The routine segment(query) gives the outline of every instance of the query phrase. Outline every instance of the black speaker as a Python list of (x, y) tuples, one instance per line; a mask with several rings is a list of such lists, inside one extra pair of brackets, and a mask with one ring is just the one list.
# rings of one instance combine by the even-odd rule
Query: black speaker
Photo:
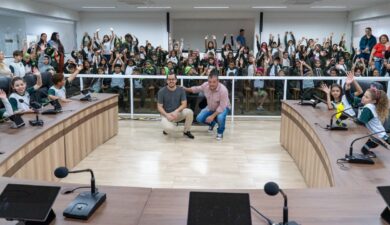
[(263, 12), (260, 12), (260, 19), (259, 28), (259, 32), (262, 33), (263, 31)]
[(166, 22), (167, 32), (170, 33), (170, 14), (168, 11), (166, 14)]

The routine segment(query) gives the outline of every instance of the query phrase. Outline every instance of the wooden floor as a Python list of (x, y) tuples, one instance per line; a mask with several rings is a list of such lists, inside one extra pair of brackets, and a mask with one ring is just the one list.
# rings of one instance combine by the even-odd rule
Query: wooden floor
[[(109, 185), (143, 187), (164, 188), (196, 188), (219, 189), (249, 189), (262, 188), (267, 181), (276, 181), (284, 188), (307, 188), (300, 172), (291, 157), (279, 144), (280, 126), (280, 120), (268, 121), (236, 121), (232, 123), (227, 123), (223, 142), (215, 140), (215, 134), (207, 133), (207, 126), (194, 126), (192, 132), (195, 136), (194, 140), (183, 137), (181, 131), (173, 135), (163, 136), (159, 121), (143, 121), (130, 120), (126, 121), (119, 121), (119, 134), (98, 148), (93, 152), (78, 165), (74, 169), (90, 168), (94, 171), (98, 185)], [(89, 183), (89, 174), (70, 174), (63, 182)]]

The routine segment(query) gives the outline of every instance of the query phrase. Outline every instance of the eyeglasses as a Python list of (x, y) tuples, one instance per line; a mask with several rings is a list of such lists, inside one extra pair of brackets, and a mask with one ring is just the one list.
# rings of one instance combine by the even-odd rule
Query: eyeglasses
[(176, 81), (176, 78), (168, 78), (170, 79), (166, 79), (169, 81)]

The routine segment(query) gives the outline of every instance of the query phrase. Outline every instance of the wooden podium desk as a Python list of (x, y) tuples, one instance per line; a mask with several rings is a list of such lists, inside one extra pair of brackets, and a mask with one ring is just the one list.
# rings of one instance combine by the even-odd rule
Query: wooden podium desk
[[(344, 187), (353, 188), (374, 187), (384, 185), (390, 185), (390, 152), (380, 146), (373, 150), (376, 154), (375, 165), (344, 164), (347, 168), (343, 169), (336, 163), (337, 159), (344, 158), (349, 151), (350, 143), (356, 138), (369, 134), (369, 131), (363, 126), (357, 125), (352, 120), (347, 121), (349, 131), (330, 131), (322, 128), (329, 124), (331, 116), (334, 112), (333, 110), (328, 110), (326, 104), (320, 104), (315, 108), (308, 106), (300, 106), (297, 101), (282, 101), (282, 109), (280, 141), (282, 146), (286, 149), (295, 161), (309, 187)], [(353, 148), (355, 153), (361, 153), (360, 150), (368, 138), (355, 142)]]
[[(0, 124), (0, 176), (21, 178), (37, 180), (55, 181), (56, 179), (53, 174), (54, 169), (59, 166), (66, 166), (71, 169), (76, 165), (92, 151), (98, 146), (102, 144), (118, 133), (118, 122), (117, 95), (113, 94), (96, 94), (97, 101), (85, 102), (78, 101), (82, 96), (74, 96), (71, 103), (62, 103), (63, 108), (63, 112), (55, 115), (38, 115), (44, 122), (43, 127), (34, 127), (29, 124), (29, 120), (36, 119), (34, 114), (23, 115), (22, 117), (27, 125), (18, 129), (9, 129), (10, 123), (6, 123)], [(50, 106), (45, 106), (46, 109), (53, 108)]]
[[(105, 225), (187, 225), (189, 197), (189, 191), (208, 191), (206, 190), (166, 189), (157, 189), (128, 187), (100, 186), (97, 181), (98, 190), (107, 194), (107, 200), (92, 216), (89, 220), (85, 221), (64, 218), (62, 214), (67, 205), (82, 191), (86, 191), (90, 189), (78, 190), (71, 194), (65, 195), (59, 194), (53, 206), (56, 218), (52, 225), (73, 225), (82, 224)], [(289, 200), (289, 219), (304, 225), (385, 225), (379, 216), (386, 204), (374, 188), (354, 189), (350, 190), (341, 188), (325, 188), (323, 189), (291, 189), (284, 190)], [(208, 190), (214, 192), (226, 192), (249, 193), (251, 205), (275, 222), (282, 222), (283, 199), (281, 195), (273, 196), (266, 195), (263, 190)], [(61, 186), (63, 190), (83, 185), (23, 180), (15, 178), (1, 178), (0, 179), (0, 193), (8, 183)], [(265, 221), (253, 211), (251, 211), (252, 225), (268, 225)], [(13, 225), (17, 222), (0, 219), (0, 225)]]

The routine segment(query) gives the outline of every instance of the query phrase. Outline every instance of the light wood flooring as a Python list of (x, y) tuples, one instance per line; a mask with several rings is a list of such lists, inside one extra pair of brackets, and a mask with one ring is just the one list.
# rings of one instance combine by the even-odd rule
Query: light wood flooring
[[(236, 121), (232, 123), (227, 123), (223, 141), (217, 141), (214, 133), (208, 133), (206, 126), (193, 126), (192, 132), (195, 136), (194, 141), (184, 137), (181, 132), (168, 136), (164, 136), (160, 127), (160, 121), (145, 121), (130, 120), (126, 121), (119, 121), (119, 134), (96, 149), (73, 169), (92, 168), (95, 174), (97, 185), (107, 185), (162, 188), (192, 188), (215, 189), (249, 189), (262, 188), (267, 181), (275, 181), (283, 188), (307, 188), (304, 180), (296, 165), (288, 153), (279, 144), (280, 127), (280, 120), (266, 121)], [(71, 174), (61, 182), (89, 184), (89, 174)]]

